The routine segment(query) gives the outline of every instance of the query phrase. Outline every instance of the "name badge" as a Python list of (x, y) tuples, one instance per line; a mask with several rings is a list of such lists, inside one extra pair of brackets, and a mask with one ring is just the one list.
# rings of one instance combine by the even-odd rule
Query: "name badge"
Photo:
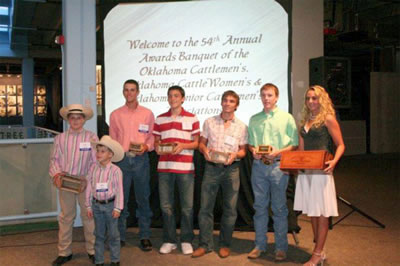
[(182, 130), (192, 130), (192, 123), (187, 121), (183, 121), (182, 124)]
[(107, 192), (108, 190), (108, 184), (106, 183), (97, 183), (96, 186), (96, 192)]
[(80, 145), (80, 151), (89, 151), (91, 150), (91, 146), (90, 142), (81, 142)]
[(138, 131), (142, 133), (149, 133), (149, 125), (144, 124), (140, 124), (139, 126), (139, 130)]
[(234, 146), (236, 143), (236, 139), (230, 136), (225, 136), (224, 144), (230, 146)]

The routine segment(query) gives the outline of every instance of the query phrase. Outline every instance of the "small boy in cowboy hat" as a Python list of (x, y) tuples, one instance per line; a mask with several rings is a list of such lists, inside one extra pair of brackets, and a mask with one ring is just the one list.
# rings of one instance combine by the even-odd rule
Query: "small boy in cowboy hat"
[[(96, 160), (96, 155), (95, 150), (91, 148), (91, 141), (99, 141), (96, 134), (83, 128), (86, 121), (92, 118), (93, 112), (90, 107), (85, 107), (80, 104), (72, 104), (61, 108), (59, 113), (64, 120), (68, 121), (69, 129), (55, 137), (53, 148), (50, 158), (49, 173), (52, 179), (53, 183), (57, 188), (61, 188), (61, 177), (66, 174), (78, 176), (85, 180), (90, 167)], [(71, 243), (72, 245), (72, 232), (74, 220), (76, 216), (76, 201), (78, 201), (81, 210), (85, 210), (85, 193), (75, 194), (69, 191), (59, 190), (59, 199), (61, 210), (59, 217), (59, 230), (58, 257), (53, 261), (53, 265), (61, 265), (71, 260), (72, 256)], [(94, 246), (95, 238), (93, 234), (94, 228), (94, 222), (88, 218), (85, 212), (81, 212), (81, 217), (83, 225), (86, 244), (86, 249), (89, 257), (94, 263)]]
[(124, 151), (121, 145), (110, 137), (105, 134), (99, 142), (95, 142), (97, 153), (96, 152), (97, 163), (92, 165), (87, 176), (88, 183), (86, 191), (86, 199), (87, 215), (91, 220), (94, 216), (95, 226), (95, 261), (96, 265), (104, 265), (104, 245), (107, 231), (107, 239), (109, 243), (111, 260), (111, 265), (119, 265), (120, 257), (120, 237), (118, 227), (118, 219), (124, 206), (122, 172), (119, 167), (111, 163), (121, 161), (124, 156)]

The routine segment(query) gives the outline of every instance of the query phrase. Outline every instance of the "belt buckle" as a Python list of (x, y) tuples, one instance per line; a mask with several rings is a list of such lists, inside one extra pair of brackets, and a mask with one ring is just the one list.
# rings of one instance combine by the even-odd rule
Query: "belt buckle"
[(114, 197), (107, 199), (104, 201), (106, 205), (107, 204), (113, 202), (115, 199), (115, 197)]
[(261, 158), (261, 159), (264, 164), (267, 165), (271, 165), (273, 162), (273, 160), (269, 160), (268, 158), (264, 157)]

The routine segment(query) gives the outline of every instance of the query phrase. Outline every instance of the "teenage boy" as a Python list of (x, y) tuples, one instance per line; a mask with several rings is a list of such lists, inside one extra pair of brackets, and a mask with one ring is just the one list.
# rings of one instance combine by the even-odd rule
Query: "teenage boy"
[[(80, 104), (72, 104), (60, 109), (60, 114), (63, 119), (68, 121), (69, 129), (63, 133), (57, 135), (54, 139), (53, 149), (50, 157), (49, 174), (51, 176), (53, 183), (57, 188), (61, 188), (61, 177), (66, 174), (78, 176), (85, 180), (90, 167), (96, 160), (95, 151), (91, 147), (90, 141), (98, 141), (96, 134), (83, 128), (86, 121), (92, 118), (93, 112), (90, 107), (85, 107)], [(72, 233), (74, 220), (76, 216), (76, 202), (78, 201), (80, 207), (86, 245), (86, 250), (90, 259), (94, 262), (94, 246), (95, 238), (93, 234), (94, 228), (93, 220), (89, 220), (85, 212), (85, 193), (76, 194), (68, 191), (59, 190), (59, 201), (61, 209), (58, 221), (59, 225), (58, 256), (53, 262), (53, 265), (61, 265), (71, 260), (72, 256), (71, 243), (72, 245)]]
[[(269, 214), (268, 212), (270, 201), (273, 214), (275, 243), (275, 260), (280, 261), (286, 259), (286, 254), (288, 247), (287, 233), (288, 231), (288, 220), (287, 222), (288, 211), (286, 201), (286, 193), (289, 176), (280, 170), (280, 156), (282, 152), (293, 150), (298, 146), (298, 136), (295, 121), (292, 115), (280, 109), (276, 106), (279, 96), (279, 90), (274, 84), (268, 83), (261, 87), (260, 92), (261, 100), (264, 107), (262, 111), (252, 116), (250, 119), (248, 130), (249, 134), (249, 149), (252, 153), (254, 158), (251, 177), (252, 187), (255, 199), (254, 206), (255, 211), (254, 220), (254, 226), (256, 234), (255, 244), (255, 248), (248, 254), (248, 258), (253, 259), (258, 258), (262, 253), (266, 251), (267, 243), (267, 237)], [(268, 145), (272, 147), (272, 151), (263, 157), (256, 152), (259, 145)]]
[[(199, 247), (194, 252), (192, 257), (199, 257), (212, 250), (213, 246), (214, 205), (219, 187), (221, 187), (223, 195), (223, 212), (219, 237), (219, 256), (224, 259), (230, 255), (230, 247), (235, 223), (237, 216), (236, 206), (237, 202), (240, 183), (240, 177), (239, 160), (246, 155), (247, 134), (247, 126), (237, 118), (234, 114), (239, 104), (239, 97), (235, 92), (230, 90), (223, 93), (221, 102), (222, 108), (221, 114), (215, 116), (207, 119), (204, 123), (200, 139), (199, 149), (206, 159), (205, 171), (202, 182), (201, 193), (201, 208), (199, 213), (200, 239)], [(225, 163), (216, 163), (212, 161), (211, 154), (214, 151), (221, 152), (230, 155)]]
[[(119, 226), (121, 245), (123, 247), (126, 241), (127, 217), (129, 216), (128, 203), (132, 181), (134, 184), (135, 197), (137, 205), (136, 216), (138, 219), (139, 226), (140, 248), (144, 251), (148, 251), (152, 250), (152, 245), (150, 239), (151, 232), (150, 228), (152, 213), (149, 202), (150, 190), (150, 170), (148, 152), (153, 151), (154, 137), (152, 133), (154, 121), (154, 115), (150, 110), (140, 105), (137, 99), (139, 92), (139, 85), (137, 81), (133, 80), (126, 80), (123, 86), (123, 94), (125, 98), (125, 105), (113, 111), (110, 116), (110, 127), (109, 129), (110, 137), (120, 143), (124, 150), (125, 156), (123, 160), (117, 164), (123, 173), (124, 207), (119, 220)], [(128, 153), (131, 142), (142, 144), (142, 150), (134, 154)]]
[(176, 144), (171, 153), (160, 155), (158, 166), (159, 188), (160, 202), (163, 218), (163, 243), (159, 252), (162, 254), (167, 254), (177, 248), (176, 229), (176, 224), (174, 210), (174, 193), (175, 181), (178, 185), (181, 210), (181, 246), (183, 254), (189, 254), (193, 253), (192, 242), (194, 236), (193, 231), (193, 205), (194, 183), (194, 170), (193, 157), (194, 149), (197, 149), (199, 136), (200, 132), (199, 127), (199, 122), (195, 115), (184, 110), (182, 106), (185, 99), (185, 93), (184, 89), (178, 86), (173, 86), (168, 89), (168, 102), (171, 109), (167, 112), (158, 116), (155, 121), (153, 133), (155, 137), (155, 145), (156, 151), (160, 154), (159, 149), (160, 144), (171, 143)]
[(123, 194), (122, 173), (119, 167), (111, 163), (120, 161), (124, 158), (124, 153), (123, 149), (119, 143), (105, 135), (99, 142), (95, 142), (97, 163), (93, 164), (89, 171), (87, 178), (88, 183), (86, 191), (86, 199), (87, 215), (91, 220), (94, 216), (95, 228), (95, 261), (96, 265), (104, 265), (104, 247), (107, 231), (107, 237), (109, 245), (111, 261), (111, 265), (120, 265), (120, 240), (118, 228), (118, 218), (124, 205)]

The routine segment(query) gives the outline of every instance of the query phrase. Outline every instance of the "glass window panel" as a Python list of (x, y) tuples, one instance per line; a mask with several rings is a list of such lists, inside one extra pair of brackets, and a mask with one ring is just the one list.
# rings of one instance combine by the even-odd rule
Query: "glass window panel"
[(28, 213), (33, 214), (38, 213), (53, 212), (57, 211), (57, 193), (55, 188), (49, 180), (48, 171), (48, 161), (42, 158), (49, 158), (52, 144), (29, 144), (24, 147), (20, 144), (0, 145), (2, 151), (0, 154), (0, 168), (4, 170), (2, 173), (2, 182), (7, 185), (0, 186), (0, 217), (19, 215)]

